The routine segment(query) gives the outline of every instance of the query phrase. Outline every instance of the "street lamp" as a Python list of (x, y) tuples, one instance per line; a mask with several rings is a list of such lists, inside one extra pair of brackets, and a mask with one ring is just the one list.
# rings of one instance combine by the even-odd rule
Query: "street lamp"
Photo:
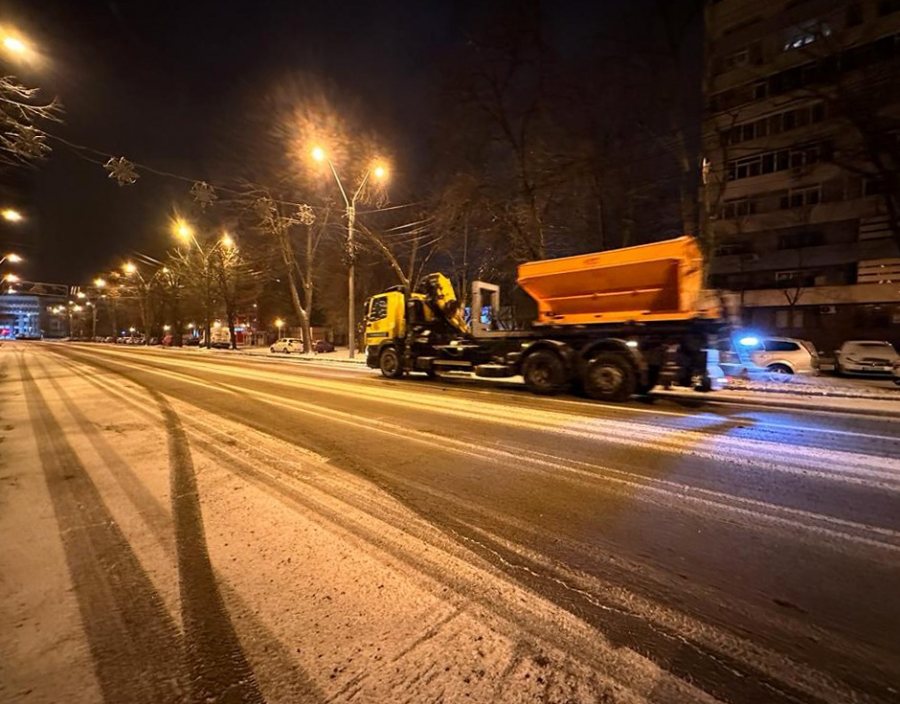
[(3, 262), (8, 261), (11, 263), (19, 263), (23, 261), (22, 257), (15, 253), (8, 253), (0, 258), (0, 264), (5, 263)]
[(10, 36), (6, 36), (3, 40), (3, 44), (4, 48), (15, 54), (24, 54), (27, 50), (26, 45), (18, 38)]
[(98, 277), (94, 279), (94, 286), (99, 289), (101, 289), (105, 287), (106, 286), (106, 282), (102, 277)]
[(193, 229), (185, 221), (177, 220), (174, 226), (174, 231), (176, 236), (186, 241), (190, 240), (193, 236)]
[(8, 282), (9, 283), (16, 283), (20, 280), (18, 276), (14, 274), (10, 273), (5, 275), (4, 280)]
[(349, 263), (348, 278), (348, 330), (349, 358), (353, 359), (355, 355), (356, 340), (355, 281), (354, 230), (356, 214), (356, 203), (371, 176), (383, 181), (387, 176), (387, 170), (382, 164), (374, 163), (365, 172), (352, 198), (348, 197), (340, 178), (333, 163), (321, 147), (315, 146), (310, 154), (316, 162), (327, 162), (330, 168), (345, 203), (348, 224), (347, 237), (347, 243)]
[(17, 223), (23, 221), (23, 216), (16, 210), (11, 208), (7, 208), (0, 211), (0, 215), (8, 222)]
[(274, 322), (275, 326), (278, 331), (278, 338), (280, 341), (282, 334), (282, 329), (285, 323), (282, 319), (278, 318)]

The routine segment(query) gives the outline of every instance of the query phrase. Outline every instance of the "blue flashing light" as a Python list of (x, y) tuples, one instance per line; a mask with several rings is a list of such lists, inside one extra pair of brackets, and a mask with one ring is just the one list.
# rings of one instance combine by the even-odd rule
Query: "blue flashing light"
[(751, 336), (746, 336), (739, 339), (739, 344), (743, 346), (751, 347), (759, 344), (759, 340), (758, 337), (750, 335)]

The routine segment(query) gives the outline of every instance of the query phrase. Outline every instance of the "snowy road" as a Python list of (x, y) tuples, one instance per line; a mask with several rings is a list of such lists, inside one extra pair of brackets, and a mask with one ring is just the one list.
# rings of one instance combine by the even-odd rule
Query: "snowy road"
[(14, 702), (665, 702), (804, 703), (897, 702), (900, 690), (900, 421), (882, 418), (719, 406), (689, 410), (670, 403), (616, 406), (426, 381), (387, 381), (350, 368), (272, 364), (247, 358), (189, 355), (171, 351), (21, 342), (0, 349), (0, 700)]

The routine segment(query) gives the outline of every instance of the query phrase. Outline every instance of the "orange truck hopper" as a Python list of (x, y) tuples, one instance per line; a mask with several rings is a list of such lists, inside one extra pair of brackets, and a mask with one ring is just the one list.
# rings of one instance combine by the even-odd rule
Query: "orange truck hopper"
[(719, 318), (720, 312), (715, 300), (702, 289), (703, 257), (694, 237), (684, 236), (677, 239), (608, 251), (556, 259), (531, 262), (520, 265), (518, 271), (518, 283), (538, 304), (537, 325), (573, 325), (684, 320)]

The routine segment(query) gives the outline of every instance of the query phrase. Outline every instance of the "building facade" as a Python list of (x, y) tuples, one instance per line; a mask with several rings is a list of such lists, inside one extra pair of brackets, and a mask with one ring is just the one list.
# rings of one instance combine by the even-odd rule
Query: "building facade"
[(897, 192), (900, 146), (900, 0), (711, 0), (706, 8), (707, 68), (704, 84), (703, 150), (705, 161), (702, 193), (710, 221), (711, 285), (740, 293), (745, 323), (766, 333), (807, 338), (828, 352), (847, 339), (886, 339), (900, 345), (900, 196)]
[(23, 295), (5, 294), (0, 296), (0, 339), (14, 339), (18, 337), (37, 338), (42, 337), (42, 316), (44, 307), (40, 297)]

